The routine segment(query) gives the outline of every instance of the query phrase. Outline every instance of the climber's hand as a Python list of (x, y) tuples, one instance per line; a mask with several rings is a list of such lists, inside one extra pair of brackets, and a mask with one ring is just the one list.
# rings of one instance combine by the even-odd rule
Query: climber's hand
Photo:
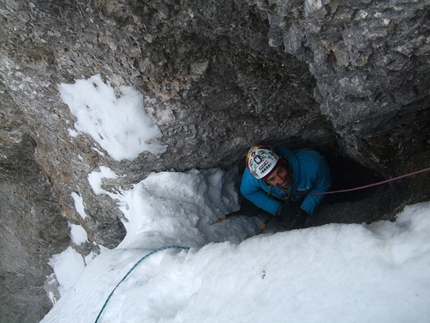
[(285, 203), (280, 205), (280, 206), (277, 211), (276, 215), (276, 219), (282, 224), (286, 226), (289, 226), (294, 223), (296, 218), (298, 214), (299, 206), (297, 203), (287, 202)]
[(299, 229), (304, 227), (306, 221), (309, 216), (309, 214), (305, 211), (302, 209), (300, 207), (296, 216), (295, 222), (294, 229)]

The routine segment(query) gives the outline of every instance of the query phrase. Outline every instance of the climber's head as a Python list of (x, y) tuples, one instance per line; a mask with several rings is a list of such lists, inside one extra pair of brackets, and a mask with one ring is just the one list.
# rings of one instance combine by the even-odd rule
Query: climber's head
[(251, 174), (257, 179), (262, 179), (269, 184), (287, 188), (291, 183), (289, 168), (285, 160), (277, 155), (269, 145), (265, 144), (256, 144), (248, 152), (246, 158), (246, 165)]

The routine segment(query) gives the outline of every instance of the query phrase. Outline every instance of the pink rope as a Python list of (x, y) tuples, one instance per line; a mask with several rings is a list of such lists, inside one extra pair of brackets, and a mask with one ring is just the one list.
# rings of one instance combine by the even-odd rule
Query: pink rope
[(337, 190), (335, 191), (321, 192), (309, 193), (313, 195), (330, 194), (340, 193), (349, 192), (355, 191), (372, 187), (380, 185), (398, 180), (404, 178), (430, 171), (430, 167), (428, 168), (423, 169), (413, 172), (386, 180), (379, 182), (358, 187), (349, 189)]

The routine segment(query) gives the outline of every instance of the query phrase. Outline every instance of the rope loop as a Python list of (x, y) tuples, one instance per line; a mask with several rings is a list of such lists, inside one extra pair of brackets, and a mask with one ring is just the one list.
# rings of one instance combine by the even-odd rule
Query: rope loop
[(143, 260), (160, 251), (166, 250), (169, 249), (181, 249), (188, 250), (191, 248), (189, 247), (182, 246), (178, 246), (172, 245), (174, 246), (166, 246), (155, 249), (144, 256), (138, 261), (133, 266), (119, 282), (111, 292), (107, 298), (98, 315), (94, 323), (98, 323), (102, 313), (106, 307), (110, 299), (118, 287), (131, 273)]
[(375, 183), (362, 186), (349, 189), (338, 190), (334, 191), (322, 192), (317, 192), (311, 193), (309, 194), (316, 195), (336, 194), (339, 193), (350, 192), (368, 188), (384, 184), (398, 180), (404, 178), (409, 177), (423, 173), (430, 171), (430, 167), (426, 168), (406, 174), (388, 179), (386, 180)]

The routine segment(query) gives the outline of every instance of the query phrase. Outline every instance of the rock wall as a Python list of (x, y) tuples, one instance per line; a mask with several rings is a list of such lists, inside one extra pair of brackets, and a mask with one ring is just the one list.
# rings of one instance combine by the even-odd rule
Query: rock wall
[[(249, 145), (257, 141), (285, 142), (292, 147), (312, 147), (326, 154), (339, 181), (348, 171), (350, 186), (362, 179), (400, 175), (429, 165), (430, 82), (430, 3), (426, 0), (357, 1), (337, 0), (151, 0), (98, 0), (82, 1), (6, 0), (0, 2), (0, 89), (1, 101), (0, 156), (1, 182), (1, 246), (2, 322), (37, 322), (50, 306), (42, 288), (43, 278), (51, 273), (46, 259), (68, 246), (68, 222), (81, 225), (87, 232), (91, 242), (111, 248), (120, 242), (125, 232), (120, 220), (122, 215), (108, 196), (96, 196), (89, 184), (87, 174), (105, 165), (121, 176), (106, 183), (105, 188), (126, 187), (141, 180), (151, 172), (172, 169), (183, 171), (193, 168), (230, 167), (241, 160)], [(132, 86), (143, 93), (145, 111), (161, 129), (168, 152), (161, 155), (143, 153), (133, 160), (116, 161), (94, 150), (104, 151), (92, 138), (84, 134), (72, 138), (67, 130), (77, 121), (60, 97), (57, 85), (89, 77), (98, 73), (114, 86)], [(429, 177), (425, 175), (401, 184), (402, 192), (386, 212), (400, 205), (429, 199)], [(72, 195), (73, 191), (82, 196), (87, 216), (84, 221), (76, 212)], [(26, 316), (20, 310), (31, 304), (34, 311)], [(95, 246), (89, 243), (84, 254)]]
[(0, 322), (35, 322), (45, 314), (52, 306), (44, 287), (46, 277), (53, 270), (47, 265), (51, 254), (59, 253), (67, 247), (69, 242), (67, 221), (60, 214), (60, 206), (57, 200), (53, 198), (50, 185), (46, 177), (34, 161), (34, 151), (36, 143), (29, 135), (21, 131), (22, 114), (8, 95), (3, 90), (1, 115), (0, 146), (1, 155), (0, 164), (0, 252), (1, 257), (0, 266)]

